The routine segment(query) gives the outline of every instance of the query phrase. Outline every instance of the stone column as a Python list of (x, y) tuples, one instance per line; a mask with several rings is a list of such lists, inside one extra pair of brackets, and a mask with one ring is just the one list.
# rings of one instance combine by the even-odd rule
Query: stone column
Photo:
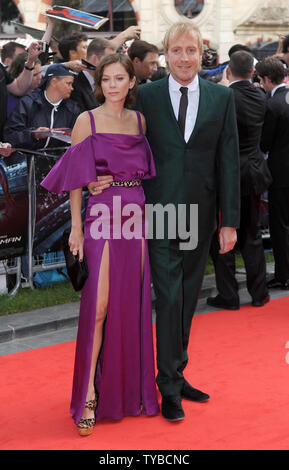
[(139, 25), (142, 31), (141, 36), (142, 39), (153, 44), (157, 44), (159, 40), (158, 16), (159, 6), (160, 0), (137, 0), (139, 15)]
[(44, 13), (52, 4), (52, 0), (13, 0), (20, 12), (24, 23), (29, 26), (44, 30), (46, 25), (46, 21)]
[(216, 37), (218, 37), (220, 62), (228, 61), (228, 51), (234, 42), (233, 25), (233, 4), (232, 0), (217, 0), (218, 5), (217, 12), (218, 18), (216, 18)]

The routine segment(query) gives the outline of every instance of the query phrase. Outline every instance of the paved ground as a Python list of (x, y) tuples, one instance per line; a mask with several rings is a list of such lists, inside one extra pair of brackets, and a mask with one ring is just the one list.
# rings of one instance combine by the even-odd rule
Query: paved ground
[[(76, 337), (79, 306), (79, 302), (68, 304), (15, 314), (8, 315), (0, 317), (0, 356), (9, 354), (74, 340)], [(215, 287), (215, 279), (214, 275), (205, 276), (196, 311), (196, 315), (216, 311), (216, 309), (209, 307), (206, 303), (206, 297), (216, 294)], [(245, 276), (243, 273), (238, 273), (237, 278), (239, 283), (241, 304), (245, 304), (250, 303), (251, 299), (246, 289)], [(289, 296), (289, 291), (284, 291), (275, 289), (270, 291), (271, 299), (276, 298)], [(153, 318), (155, 316), (153, 310)]]

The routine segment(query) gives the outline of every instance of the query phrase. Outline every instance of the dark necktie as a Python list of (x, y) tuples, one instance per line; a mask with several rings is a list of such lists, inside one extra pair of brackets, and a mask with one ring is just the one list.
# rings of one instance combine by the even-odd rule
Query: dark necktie
[(186, 87), (182, 87), (181, 86), (180, 91), (182, 95), (180, 101), (179, 111), (178, 118), (178, 122), (183, 135), (185, 134), (185, 126), (186, 116), (188, 104), (188, 88)]

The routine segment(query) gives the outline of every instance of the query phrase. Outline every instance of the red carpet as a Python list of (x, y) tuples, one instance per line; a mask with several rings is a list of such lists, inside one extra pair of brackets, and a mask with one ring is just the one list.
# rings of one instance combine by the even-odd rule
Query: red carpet
[(126, 418), (119, 422), (106, 422), (97, 425), (92, 436), (83, 439), (78, 435), (69, 413), (69, 408), (75, 343), (67, 343), (0, 357), (1, 384), (0, 395), (0, 449), (69, 449), (74, 450), (95, 449), (116, 450), (129, 449), (156, 450), (173, 449), (177, 450), (202, 449), (289, 449), (289, 365), (286, 360), (289, 355), (289, 297), (272, 301), (263, 308), (243, 307), (238, 312), (222, 311), (196, 316), (193, 323), (190, 345), (190, 362), (185, 375), (193, 385), (211, 394), (210, 402), (203, 404), (182, 401), (187, 419), (178, 423), (169, 423), (159, 416), (150, 418), (146, 417)]

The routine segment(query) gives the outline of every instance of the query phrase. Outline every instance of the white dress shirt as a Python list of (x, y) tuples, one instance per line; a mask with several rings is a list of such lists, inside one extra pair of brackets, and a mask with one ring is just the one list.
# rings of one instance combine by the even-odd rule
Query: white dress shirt
[[(200, 91), (199, 88), (199, 79), (197, 74), (193, 81), (187, 86), (188, 90), (188, 105), (186, 117), (185, 133), (184, 138), (187, 143), (193, 131), (196, 122), (199, 104)], [(181, 96), (180, 88), (184, 85), (179, 84), (170, 74), (169, 79), (169, 91), (170, 97), (176, 120), (178, 120), (178, 116)]]
[[(62, 101), (62, 99), (55, 103), (51, 102), (48, 98), (45, 89), (44, 94), (44, 95), (46, 99), (53, 107), (51, 112), (50, 121), (50, 129), (52, 130), (54, 126), (54, 115), (56, 111), (57, 113), (59, 105)], [(49, 143), (51, 138), (49, 137), (48, 137), (43, 148), (45, 148), (47, 147)]]
[(285, 87), (286, 86), (285, 83), (283, 83), (279, 85), (274, 88), (271, 92), (271, 96), (272, 98), (277, 90), (278, 89), (282, 87)]

